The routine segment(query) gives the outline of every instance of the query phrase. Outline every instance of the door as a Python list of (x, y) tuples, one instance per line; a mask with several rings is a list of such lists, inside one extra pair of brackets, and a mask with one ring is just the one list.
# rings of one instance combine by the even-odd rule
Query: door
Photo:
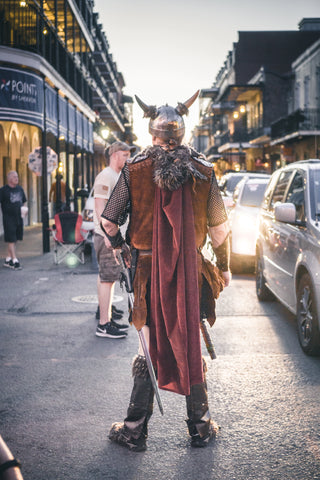
[(283, 273), (282, 268), (283, 260), (282, 260), (284, 241), (283, 229), (279, 222), (276, 222), (274, 216), (274, 207), (277, 202), (282, 202), (286, 196), (288, 185), (293, 174), (292, 170), (283, 170), (280, 174), (273, 190), (270, 195), (270, 202), (264, 216), (263, 234), (264, 238), (264, 252), (265, 277), (268, 284), (275, 294), (282, 298)]

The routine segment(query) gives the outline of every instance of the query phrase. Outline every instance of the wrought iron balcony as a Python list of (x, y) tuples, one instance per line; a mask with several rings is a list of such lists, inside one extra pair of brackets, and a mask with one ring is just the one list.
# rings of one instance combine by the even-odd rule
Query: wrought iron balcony
[[(72, 33), (68, 36), (55, 27), (54, 22), (46, 16), (47, 11), (43, 11), (37, 2), (30, 1), (23, 8), (17, 0), (2, 0), (3, 10), (0, 9), (0, 45), (29, 51), (37, 54), (45, 58), (83, 100), (94, 110), (104, 109), (102, 119), (110, 121), (115, 129), (123, 131), (125, 118), (121, 107), (116, 100), (116, 93), (121, 92), (116, 66), (107, 50), (107, 41), (99, 25), (95, 25), (94, 31), (101, 42), (101, 51), (90, 52), (88, 48), (80, 48), (78, 52), (72, 51), (74, 47)], [(93, 20), (89, 3), (77, 0), (77, 4), (88, 27), (92, 24)], [(99, 60), (105, 57), (105, 64)]]
[(235, 143), (248, 142), (249, 140), (249, 136), (248, 131), (246, 128), (243, 128), (235, 130), (233, 134), (231, 134), (229, 130), (225, 132), (224, 132), (220, 135), (215, 135), (215, 141), (216, 145), (223, 145), (227, 143)]
[(304, 133), (309, 132), (320, 131), (320, 109), (311, 108), (307, 108), (303, 110), (300, 109), (293, 112), (286, 117), (282, 118), (275, 122), (271, 126), (271, 138), (274, 139), (281, 138), (296, 132), (302, 132)]

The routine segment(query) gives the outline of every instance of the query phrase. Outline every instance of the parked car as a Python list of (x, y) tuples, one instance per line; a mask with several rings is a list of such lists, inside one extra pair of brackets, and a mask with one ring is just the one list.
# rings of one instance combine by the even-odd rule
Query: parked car
[(262, 175), (258, 178), (252, 178), (248, 175), (241, 180), (236, 187), (233, 196), (233, 203), (229, 213), (229, 221), (231, 240), (231, 270), (235, 273), (249, 267), (253, 268), (255, 264), (256, 245), (258, 230), (258, 219), (261, 203), (268, 183), (271, 175)]
[(222, 196), (225, 206), (227, 210), (233, 205), (232, 197), (235, 189), (238, 184), (244, 177), (257, 178), (266, 174), (262, 172), (244, 171), (239, 172), (229, 172), (223, 175), (220, 180), (218, 184), (221, 192), (222, 192)]
[(320, 355), (320, 202), (320, 160), (298, 161), (278, 170), (273, 174), (264, 196), (259, 220), (259, 233), (256, 249), (256, 290), (258, 299), (262, 301), (270, 299), (272, 294), (296, 316), (299, 341), (304, 352), (310, 355)]
[(240, 172), (229, 172), (223, 175), (219, 181), (219, 187), (222, 193), (227, 196), (232, 196), (235, 188), (239, 181), (242, 179), (246, 172), (242, 171)]

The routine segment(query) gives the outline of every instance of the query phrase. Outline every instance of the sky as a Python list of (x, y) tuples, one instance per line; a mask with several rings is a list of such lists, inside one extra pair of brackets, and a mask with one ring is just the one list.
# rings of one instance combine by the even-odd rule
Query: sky
[[(302, 18), (320, 17), (320, 0), (147, 0), (94, 0), (94, 11), (99, 13), (99, 19), (108, 40), (111, 53), (119, 71), (123, 74), (126, 83), (124, 93), (131, 96), (138, 95), (145, 103), (160, 106), (167, 103), (172, 106), (185, 101), (199, 89), (211, 87), (230, 50), (238, 39), (238, 31), (247, 31), (298, 30), (298, 25)], [(136, 143), (143, 147), (151, 144), (151, 138), (148, 132), (148, 119), (143, 119), (143, 112), (135, 101), (133, 106), (134, 132), (138, 138)], [(198, 99), (190, 108), (188, 117), (184, 117), (186, 128), (185, 141), (189, 141), (192, 130), (199, 120), (199, 104)]]

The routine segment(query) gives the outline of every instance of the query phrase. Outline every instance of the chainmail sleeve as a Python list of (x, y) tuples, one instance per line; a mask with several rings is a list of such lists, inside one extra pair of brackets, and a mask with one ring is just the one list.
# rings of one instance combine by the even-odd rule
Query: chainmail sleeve
[(211, 184), (208, 201), (207, 208), (207, 212), (208, 226), (213, 227), (221, 224), (227, 221), (228, 218), (227, 215), (224, 204), (218, 184), (216, 178), (214, 171), (212, 171), (211, 180)]
[(130, 205), (129, 182), (129, 170), (127, 165), (125, 165), (121, 172), (117, 183), (113, 190), (104, 210), (101, 216), (111, 222), (118, 225), (123, 225), (130, 211)]

